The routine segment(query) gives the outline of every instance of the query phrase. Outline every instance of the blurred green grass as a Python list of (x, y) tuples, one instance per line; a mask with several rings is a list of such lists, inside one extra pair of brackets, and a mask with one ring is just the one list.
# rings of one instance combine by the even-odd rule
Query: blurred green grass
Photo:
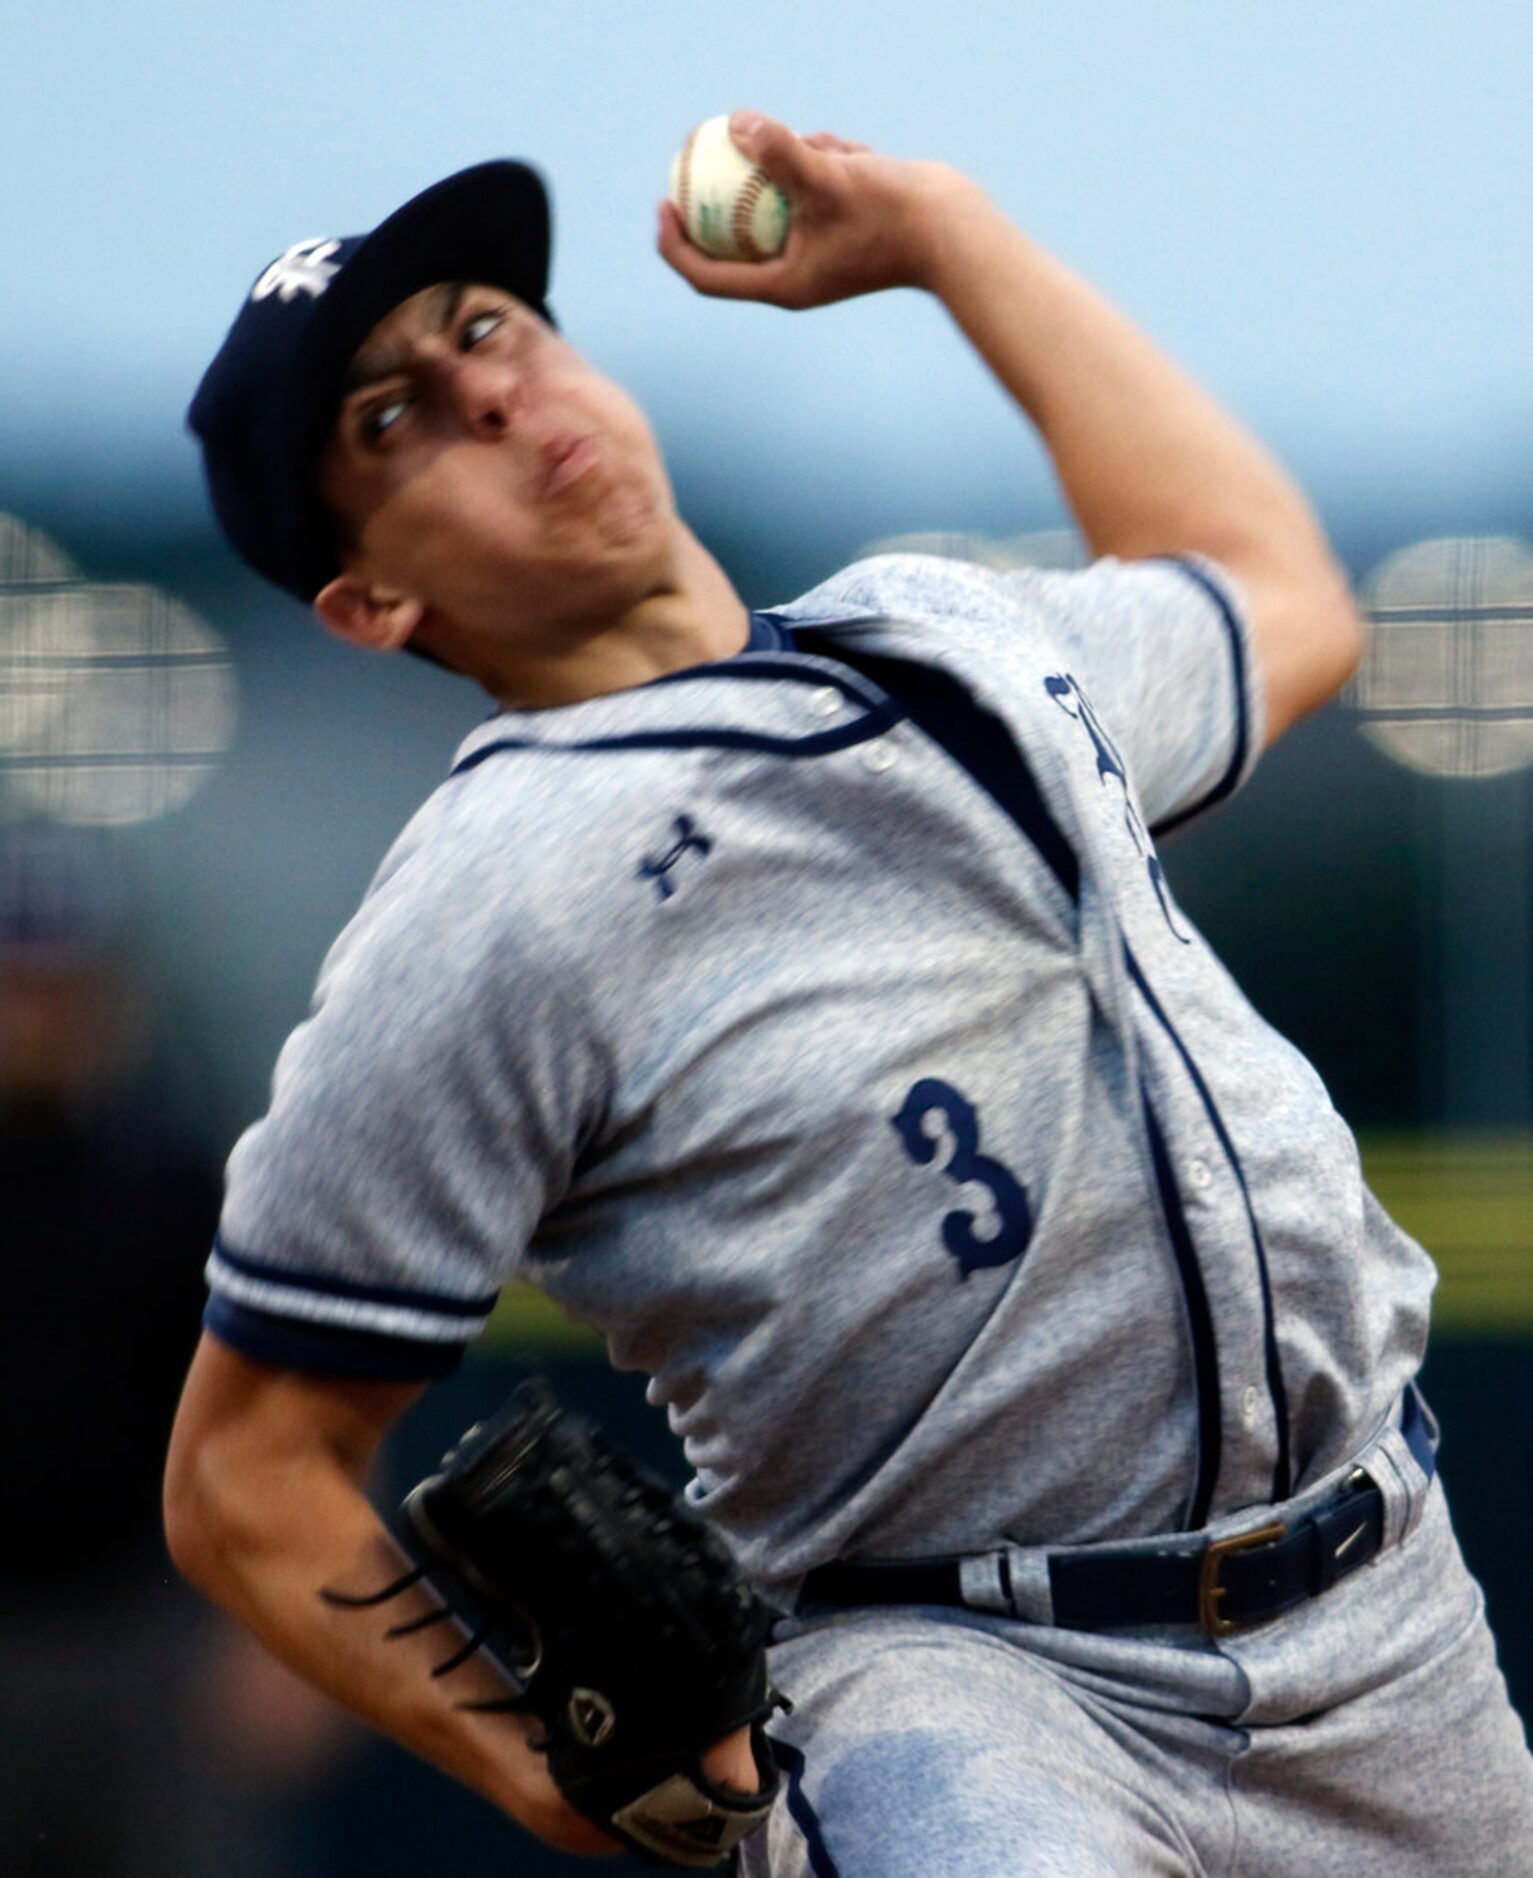
[(1533, 1335), (1533, 1137), (1521, 1134), (1370, 1135), (1360, 1138), (1365, 1172), (1376, 1194), (1393, 1217), (1432, 1254), (1442, 1275), (1434, 1306), (1434, 1327), (1445, 1331)]
[[(1402, 1133), (1367, 1135), (1360, 1140), (1365, 1172), (1376, 1194), (1393, 1217), (1432, 1253), (1442, 1275), (1434, 1308), (1434, 1327), (1456, 1333), (1533, 1334), (1533, 1137), (1522, 1134), (1423, 1135)], [(600, 1339), (531, 1287), (519, 1283), (505, 1290), (485, 1336), (490, 1346), (567, 1353), (600, 1353)]]

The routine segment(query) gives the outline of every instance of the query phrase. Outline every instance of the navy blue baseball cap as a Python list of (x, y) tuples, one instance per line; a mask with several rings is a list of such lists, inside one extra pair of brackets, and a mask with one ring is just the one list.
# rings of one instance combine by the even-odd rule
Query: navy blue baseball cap
[(259, 276), (193, 398), (187, 421), (200, 440), (213, 509), (228, 538), (248, 564), (307, 603), (341, 570), (332, 525), (316, 489), (317, 460), (339, 407), (349, 360), (374, 326), (412, 293), (447, 280), (503, 287), (549, 320), (546, 302), (551, 238), (548, 197), (540, 175), (525, 163), (501, 159), (466, 169), (424, 190), (366, 235), (304, 240), (285, 251)]

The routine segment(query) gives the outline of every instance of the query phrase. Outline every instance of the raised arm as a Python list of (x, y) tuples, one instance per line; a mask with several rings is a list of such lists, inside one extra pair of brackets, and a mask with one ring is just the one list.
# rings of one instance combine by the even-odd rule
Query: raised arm
[(912, 286), (935, 295), (1039, 432), (1091, 550), (1130, 559), (1192, 552), (1217, 560), (1240, 584), (1264, 684), (1268, 743), (1337, 690), (1356, 665), (1362, 637), (1348, 587), (1302, 494), (1271, 456), (1096, 291), (1016, 228), (974, 183), (946, 166), (890, 159), (828, 135), (801, 139), (781, 124), (739, 112), (731, 124), (737, 144), (787, 193), (795, 213), (784, 253), (762, 264), (715, 261), (687, 243), (673, 208), (662, 209), (660, 248), (674, 269), (702, 293), (804, 309), (887, 287)]
[(174, 1432), (166, 1479), (166, 1527), (172, 1555), (181, 1571), (301, 1675), (371, 1724), (476, 1790), (541, 1838), (572, 1852), (618, 1849), (560, 1796), (541, 1757), (526, 1744), (530, 1725), (520, 1716), (469, 1714), (455, 1704), (506, 1693), (494, 1670), (476, 1657), (446, 1678), (432, 1679), (431, 1667), (449, 1653), (438, 1629), (386, 1639), (384, 1632), (436, 1607), (425, 1591), (409, 1590), (374, 1610), (346, 1608), (325, 1600), (324, 1588), (360, 1595), (397, 1580), (405, 1568), (362, 1489), (383, 1433), (419, 1393), (417, 1388), (316, 1378), (254, 1364), (205, 1335), (188, 1378)]

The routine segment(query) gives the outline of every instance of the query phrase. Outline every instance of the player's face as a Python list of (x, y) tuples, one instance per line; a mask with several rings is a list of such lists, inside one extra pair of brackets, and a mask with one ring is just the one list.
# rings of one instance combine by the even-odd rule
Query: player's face
[(336, 425), (320, 461), (320, 493), (348, 527), (347, 569), (413, 595), (443, 618), (503, 632), (552, 631), (561, 620), (612, 614), (647, 596), (669, 563), (675, 522), (671, 492), (648, 425), (628, 396), (585, 363), (543, 320), (502, 289), (444, 284), (413, 295), (380, 322), (354, 356)]

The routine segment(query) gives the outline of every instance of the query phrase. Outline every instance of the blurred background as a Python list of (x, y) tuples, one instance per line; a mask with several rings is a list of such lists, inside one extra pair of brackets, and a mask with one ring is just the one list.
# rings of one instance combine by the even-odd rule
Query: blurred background
[[(960, 166), (1120, 302), (1271, 443), (1305, 483), (1378, 622), (1370, 659), (1344, 701), (1292, 735), (1241, 799), (1167, 847), (1173, 883), (1266, 1015), (1308, 1050), (1359, 1133), (1380, 1196), (1435, 1253), (1444, 1273), (1426, 1387), (1447, 1426), (1442, 1469), (1524, 1713), (1533, 1712), (1532, 1520), (1525, 1458), (1533, 1438), (1533, 857), (1533, 349), (1526, 311), (1533, 288), (1533, 13), (1513, 0), (1450, 9), (1390, 1), (912, 6), (782, 0), (767, 14), (687, 0), (468, 0), (457, 5), (142, 0), (134, 9), (13, 9), (0, 78), (0, 242), (10, 258), (0, 328), (0, 1221), (14, 1304), (0, 1323), (0, 1397), (13, 1506), (0, 1603), (0, 1865), (9, 1875), (402, 1873), (565, 1870), (467, 1798), (332, 1716), (179, 1592), (160, 1552), (154, 1500), (160, 1446), (196, 1318), (222, 1157), (263, 1104), (272, 1058), (385, 846), (485, 708), (471, 688), (419, 665), (347, 652), (236, 565), (211, 529), (181, 411), (251, 280), (292, 241), (365, 229), (430, 180), (491, 154), (537, 159), (556, 190), (555, 308), (567, 333), (646, 405), (668, 454), (682, 505), (752, 603), (784, 601), (872, 544), (899, 541), (998, 562), (1069, 560), (1077, 550), (1038, 451), (934, 307), (906, 294), (800, 317), (694, 300), (652, 254), (653, 213), (673, 150), (695, 120), (738, 104)], [(509, 1299), (483, 1349), (413, 1417), (390, 1461), (393, 1492), (531, 1365), (670, 1465), (675, 1461), (639, 1394), (542, 1309)]]

